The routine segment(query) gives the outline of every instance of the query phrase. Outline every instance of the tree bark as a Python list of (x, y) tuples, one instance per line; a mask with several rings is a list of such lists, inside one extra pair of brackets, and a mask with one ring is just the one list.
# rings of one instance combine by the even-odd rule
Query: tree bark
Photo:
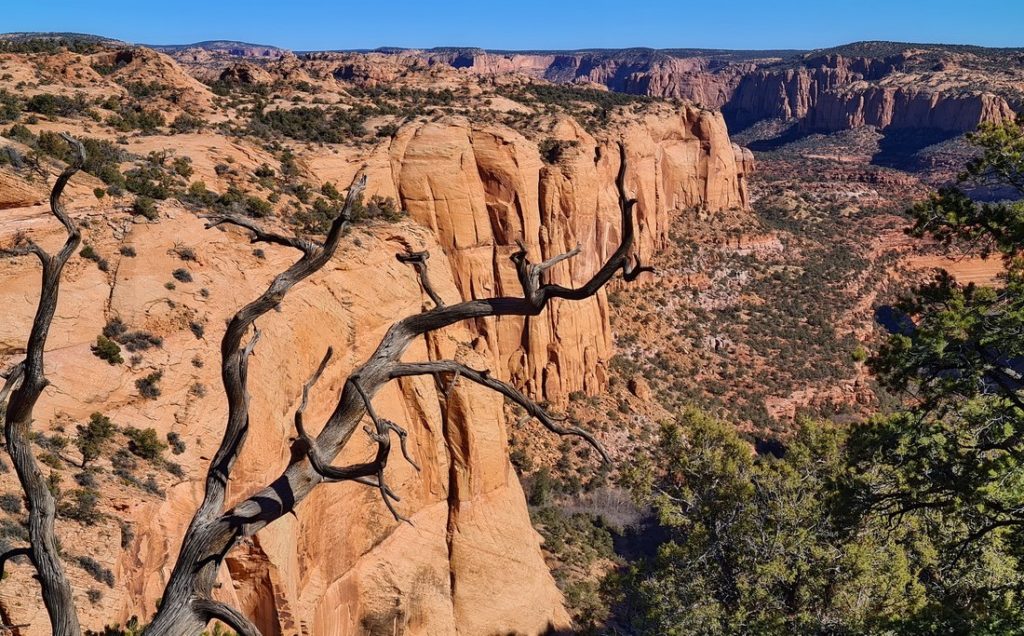
[(40, 297), (28, 342), (25, 359), (8, 378), (2, 394), (10, 396), (5, 415), (6, 446), (27, 501), (29, 545), (27, 551), (41, 587), (43, 601), (50, 619), (52, 632), (56, 636), (78, 636), (80, 629), (72, 589), (59, 556), (55, 531), (56, 502), (33, 454), (30, 436), (34, 407), (48, 383), (44, 369), (44, 350), (57, 305), (62, 272), (64, 267), (80, 243), (80, 231), (61, 206), (60, 198), (67, 183), (85, 161), (85, 151), (81, 144), (70, 137), (64, 136), (76, 151), (76, 161), (62, 172), (51, 191), (50, 203), (52, 212), (63, 225), (67, 233), (65, 244), (57, 254), (51, 256), (38, 245), (30, 244), (20, 252), (36, 254), (42, 264), (42, 281)]

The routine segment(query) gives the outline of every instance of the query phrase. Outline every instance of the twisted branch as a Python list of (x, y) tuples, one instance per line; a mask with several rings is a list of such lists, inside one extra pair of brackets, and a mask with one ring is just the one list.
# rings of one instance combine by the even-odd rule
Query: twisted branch
[(24, 250), (36, 254), (42, 265), (42, 280), (39, 299), (28, 340), (25, 359), (11, 371), (0, 392), (0, 403), (8, 399), (4, 422), (6, 446), (27, 501), (29, 546), (27, 550), (41, 586), (42, 596), (50, 621), (52, 633), (58, 636), (77, 636), (80, 629), (71, 586), (60, 558), (55, 531), (56, 503), (32, 451), (31, 437), (34, 408), (48, 383), (44, 367), (44, 352), (57, 305), (63, 269), (81, 242), (81, 232), (65, 210), (61, 198), (65, 187), (85, 162), (85, 147), (70, 135), (62, 134), (73, 150), (74, 159), (59, 175), (50, 193), (50, 210), (66, 231), (65, 243), (54, 256), (32, 242)]
[(430, 282), (426, 262), (429, 257), (429, 252), (425, 251), (413, 252), (410, 251), (404, 254), (396, 254), (396, 257), (400, 262), (413, 265), (418, 274), (421, 285), (436, 307), (444, 307), (445, 303), (433, 288)]
[(526, 410), (528, 414), (540, 421), (549, 431), (560, 436), (576, 436), (582, 438), (598, 452), (606, 464), (611, 462), (610, 456), (599, 441), (588, 432), (578, 427), (567, 427), (557, 424), (555, 418), (549, 414), (538, 404), (511, 385), (492, 377), (487, 370), (479, 371), (454, 361), (445, 360), (419, 363), (400, 363), (393, 366), (390, 373), (392, 378), (426, 375), (452, 374), (456, 377), (464, 377), (476, 383), (498, 392)]
[(30, 547), (25, 546), (23, 547), (13, 548), (0, 555), (0, 580), (4, 579), (5, 567), (7, 562), (15, 558), (24, 556), (29, 558), (31, 561), (32, 551)]
[[(349, 375), (333, 410), (314, 439), (306, 430), (303, 421), (308, 395), (327, 362), (328, 355), (306, 385), (296, 416), (297, 437), (289, 465), (277, 479), (224, 513), (219, 512), (224, 500), (223, 487), (248, 425), (248, 405), (243, 374), (238, 374), (241, 339), (256, 318), (277, 305), (286, 291), (327, 262), (347, 221), (348, 207), (334, 224), (323, 246), (307, 251), (293, 240), (254, 231), (256, 239), (303, 248), (304, 258), (276, 278), (264, 295), (240, 311), (231, 322), (222, 344), (222, 373), (229, 400), (229, 422), (221, 449), (211, 465), (206, 496), (185, 536), (159, 610), (147, 633), (153, 636), (186, 634), (181, 625), (200, 625), (191, 599), (210, 597), (220, 563), (236, 543), (291, 511), (321, 482), (352, 481), (378, 488), (385, 504), (397, 520), (404, 520), (390, 502), (399, 500), (385, 483), (384, 472), (391, 449), (391, 432), (398, 434), (406, 460), (416, 467), (405, 446), (406, 432), (395, 423), (377, 416), (372, 401), (376, 392), (397, 377), (452, 374), (452, 385), (461, 376), (507, 396), (557, 435), (577, 435), (592, 445), (606, 462), (610, 457), (592, 435), (576, 427), (566, 427), (515, 388), (457, 362), (401, 363), (401, 358), (414, 341), (426, 334), (463, 321), (496, 316), (533, 316), (540, 313), (550, 299), (581, 300), (594, 295), (620, 271), (628, 282), (647, 270), (633, 254), (634, 230), (632, 211), (636, 202), (625, 194), (626, 152), (620, 143), (620, 164), (616, 180), (621, 218), (621, 241), (613, 254), (584, 285), (574, 288), (540, 282), (541, 273), (580, 252), (577, 248), (536, 265), (530, 264), (523, 249), (512, 256), (523, 283), (523, 296), (488, 298), (445, 305), (433, 290), (426, 275), (426, 256), (406, 255), (398, 259), (413, 265), (435, 308), (402, 318), (391, 326), (369, 358)], [(364, 429), (378, 445), (374, 461), (337, 468), (329, 464), (349, 442), (367, 414), (375, 426)], [(363, 187), (359, 182), (350, 189), (349, 200)]]
[(207, 622), (211, 620), (220, 620), (240, 636), (262, 636), (260, 630), (239, 611), (223, 603), (206, 598), (197, 598), (192, 602), (192, 606)]

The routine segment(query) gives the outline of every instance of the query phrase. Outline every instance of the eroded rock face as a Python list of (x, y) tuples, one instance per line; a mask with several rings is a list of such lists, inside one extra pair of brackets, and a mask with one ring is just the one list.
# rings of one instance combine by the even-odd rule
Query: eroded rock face
[[(976, 85), (979, 79), (996, 86), (1003, 81), (1006, 94), (1020, 93), (1019, 80), (1004, 80), (1001, 73), (959, 72), (955, 51), (924, 75), (915, 63), (919, 53), (910, 45), (901, 54), (878, 57), (864, 57), (829, 54), (778, 63), (782, 58), (732, 59), (717, 57), (713, 54), (640, 50), (536, 54), (500, 53), (475, 50), (423, 52), (417, 56), (434, 64), (445, 64), (471, 73), (493, 76), (520, 74), (562, 83), (588, 83), (625, 93), (682, 99), (711, 108), (720, 108), (734, 129), (765, 119), (799, 120), (808, 131), (831, 132), (864, 126), (929, 129), (957, 133), (971, 131), (981, 122), (1002, 122), (1015, 117), (1012, 104), (990, 87)], [(397, 59), (415, 59), (414, 52), (403, 52)]]
[[(504, 126), (477, 125), (464, 122), (417, 124), (404, 127), (391, 144), (370, 159), (370, 189), (395, 198), (419, 224), (431, 229), (450, 260), (456, 284), (463, 298), (519, 295), (521, 290), (509, 257), (521, 239), (533, 260), (547, 259), (580, 245), (583, 253), (551, 270), (552, 281), (577, 287), (593, 275), (619, 243), (620, 216), (614, 179), (619, 167), (618, 141), (624, 142), (628, 160), (627, 190), (635, 197), (639, 253), (644, 259), (663, 247), (674, 212), (694, 207), (716, 210), (749, 206), (745, 175), (753, 168), (753, 154), (730, 143), (721, 115), (689, 106), (648, 115), (619, 125), (598, 139), (567, 118), (554, 123), (550, 138), (561, 144), (558, 161), (548, 164), (539, 154), (536, 143)], [(606, 295), (603, 291), (594, 298), (575, 303), (553, 303), (543, 315), (532, 318), (488, 318), (472, 326), (488, 345), (492, 368), (502, 377), (551, 402), (560, 403), (573, 391), (597, 392), (605, 386), (605, 364), (612, 354)]]
[[(253, 426), (231, 482), (229, 499), (236, 502), (276, 476), (287, 461), (293, 411), (303, 383), (329, 345), (337, 352), (313, 396), (307, 417), (313, 432), (331, 409), (349, 370), (367, 357), (392, 321), (430, 306), (413, 272), (393, 258), (407, 247), (429, 250), (432, 283), (447, 301), (520, 293), (508, 256), (521, 238), (533, 259), (546, 258), (581, 244), (583, 253), (553, 270), (553, 281), (575, 285), (589, 278), (618, 242), (619, 214), (614, 182), (622, 139), (630, 162), (626, 189), (637, 198), (639, 253), (648, 255), (665, 244), (670, 218), (680, 208), (746, 207), (750, 154), (730, 145), (721, 116), (692, 107), (637, 117), (597, 139), (570, 120), (556, 121), (550, 135), (564, 148), (556, 163), (545, 163), (536, 143), (505, 127), (454, 121), (409, 124), (393, 139), (352, 164), (368, 166), (371, 192), (395, 197), (411, 215), (403, 223), (356, 229), (324, 271), (296, 288), (277, 311), (258, 321), (263, 335), (249, 369)], [(85, 625), (90, 627), (152, 614), (176, 556), (178, 543), (201, 495), (201, 479), (223, 431), (226, 404), (220, 391), (218, 345), (227, 317), (257, 295), (296, 255), (273, 247), (258, 256), (241, 231), (204, 230), (202, 221), (176, 204), (164, 204), (160, 223), (138, 223), (90, 199), (94, 179), (80, 174), (70, 190), (72, 215), (90, 219), (84, 240), (111, 263), (107, 273), (86, 259), (74, 258), (67, 270), (46, 362), (51, 385), (36, 412), (41, 431), (70, 434), (96, 410), (122, 425), (176, 433), (185, 441), (182, 478), (172, 478), (160, 467), (139, 461), (138, 476), (153, 474), (166, 499), (115, 478), (109, 458), (98, 461), (106, 518), (91, 528), (61, 521), (59, 529)], [(503, 400), (476, 385), (462, 383), (445, 399), (430, 378), (411, 378), (389, 385), (375, 400), (379, 413), (406, 426), (421, 473), (399, 460), (389, 463), (389, 480), (414, 526), (396, 523), (371, 489), (355, 484), (323, 485), (298, 507), (297, 515), (282, 518), (233, 551), (224, 564), (218, 594), (251, 616), (266, 634), (454, 634), (533, 633), (569, 625), (560, 594), (545, 565), (518, 480), (508, 461)], [(560, 400), (572, 390), (600, 390), (612, 345), (604, 292), (583, 303), (554, 302), (541, 317), (464, 324), (432, 335), (411, 349), (405, 360), (456, 358), (510, 379), (541, 399)], [(24, 258), (0, 260), (0, 299), (7, 311), (0, 327), (0, 366), (16, 361), (29, 328), (39, 281), (35, 264)], [(5, 211), (0, 244), (24, 229), (49, 247), (63, 240), (34, 188), (6, 188), (0, 179), (0, 199), (22, 207)], [(105, 323), (113, 318), (162, 337), (163, 344), (122, 365), (108, 365), (89, 351)], [(0, 591), (0, 613), (8, 624), (29, 624), (22, 635), (46, 634), (46, 619), (27, 568), (16, 568)], [(111, 570), (117, 583), (109, 589), (72, 562), (85, 554)], [(374, 452), (370, 440), (357, 435), (337, 463), (364, 461)], [(161, 370), (159, 398), (141, 398), (134, 381)], [(195, 282), (167, 286), (179, 266), (189, 269)], [(195, 261), (183, 262), (175, 253), (182, 244), (195, 249)], [(13, 492), (18, 487), (10, 474), (0, 474), (0, 489)], [(64, 488), (74, 488), (70, 468), (62, 474)], [(90, 588), (104, 593), (95, 604), (86, 597)], [(130, 246), (138, 256), (121, 256), (120, 248)]]
[(741, 125), (768, 118), (799, 119), (806, 129), (819, 132), (831, 132), (864, 126), (931, 129), (959, 133), (973, 130), (982, 122), (1001, 122), (1011, 120), (1015, 115), (1013, 109), (1004, 98), (991, 93), (930, 88), (920, 83), (904, 86), (884, 78), (897, 70), (892, 63), (867, 58), (851, 59), (840, 56), (826, 56), (801, 68), (778, 71), (760, 70), (744, 76), (723, 109), (735, 123)]

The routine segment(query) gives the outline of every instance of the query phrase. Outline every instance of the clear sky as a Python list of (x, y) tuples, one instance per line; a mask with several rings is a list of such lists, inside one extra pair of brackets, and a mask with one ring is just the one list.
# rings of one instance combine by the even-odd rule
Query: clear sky
[(785, 2), (764, 0), (518, 0), (501, 2), (492, 0), (310, 0), (246, 1), (186, 0), (0, 0), (0, 31), (71, 31), (97, 34), (138, 43), (173, 44), (215, 39), (238, 40), (297, 49), (349, 49), (401, 46), (405, 47), (462, 46), (508, 49), (554, 49), (644, 46), (658, 48), (819, 48), (861, 40), (886, 40), (1024, 47), (1024, 0), (790, 0)]

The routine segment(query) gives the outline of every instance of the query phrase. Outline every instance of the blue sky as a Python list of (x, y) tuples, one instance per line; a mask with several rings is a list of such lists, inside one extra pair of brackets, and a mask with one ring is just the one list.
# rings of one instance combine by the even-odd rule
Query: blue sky
[(976, 44), (990, 46), (1024, 46), (1024, 0), (856, 0), (792, 0), (785, 2), (762, 0), (592, 0), (588, 1), (532, 0), (497, 2), (490, 0), (411, 1), (407, 0), (279, 0), (275, 1), (115, 0), (3, 0), (0, 4), (0, 31), (72, 31), (92, 33), (140, 43), (184, 43), (212, 39), (227, 39), (277, 45), (294, 49), (375, 48), (379, 46), (431, 47), (445, 45), (511, 49), (645, 46), (659, 48), (818, 48), (860, 40), (888, 40)]

